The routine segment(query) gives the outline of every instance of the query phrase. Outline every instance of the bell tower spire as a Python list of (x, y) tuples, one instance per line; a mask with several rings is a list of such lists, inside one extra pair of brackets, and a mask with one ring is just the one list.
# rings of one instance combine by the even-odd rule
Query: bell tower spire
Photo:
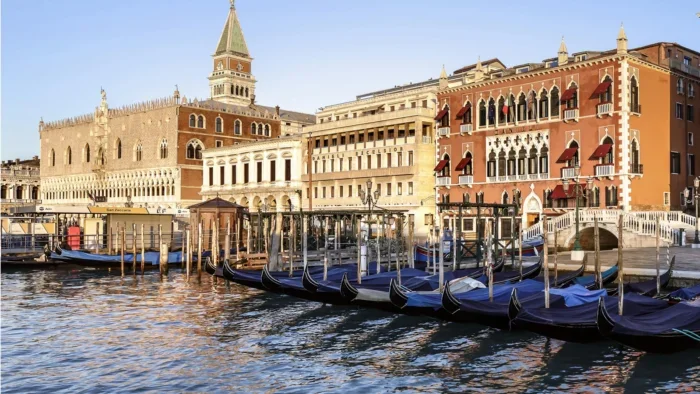
[(209, 76), (210, 94), (214, 100), (237, 105), (247, 106), (255, 92), (255, 78), (252, 74), (252, 61), (237, 14), (235, 6), (235, 0), (229, 0), (230, 8), (224, 26), (215, 51), (212, 56), (214, 61), (213, 70)]

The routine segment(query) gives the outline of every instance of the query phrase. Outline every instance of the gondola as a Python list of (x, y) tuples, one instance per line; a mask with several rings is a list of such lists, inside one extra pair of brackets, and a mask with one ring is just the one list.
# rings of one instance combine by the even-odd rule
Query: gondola
[[(532, 240), (523, 242), (522, 253), (522, 257), (537, 257), (541, 255), (544, 247), (544, 243), (542, 238), (538, 238)], [(520, 254), (520, 250), (516, 244), (514, 248), (515, 249), (514, 253), (516, 256)], [(507, 254), (509, 255), (513, 254), (511, 248), (507, 248)]]
[[(523, 267), (522, 274), (518, 271), (511, 271), (493, 272), (493, 284), (497, 285), (517, 282), (522, 280), (536, 278), (541, 272), (543, 265), (543, 259), (541, 256), (536, 263), (527, 267)], [(477, 278), (485, 284), (488, 284), (488, 278), (485, 274)]]
[[(562, 275), (557, 275), (555, 282), (555, 277), (551, 274), (549, 281), (551, 286), (555, 288), (563, 288), (568, 286), (572, 284), (578, 278), (582, 276), (585, 271), (586, 262), (583, 262), (581, 266), (575, 271), (569, 272)], [(544, 282), (544, 277), (538, 277), (536, 280)]]
[[(107, 255), (95, 254), (79, 251), (65, 250), (57, 246), (51, 254), (50, 260), (97, 268), (121, 268), (121, 254), (117, 255)], [(145, 252), (144, 265), (146, 269), (153, 269), (159, 267), (160, 257), (160, 252)], [(168, 264), (181, 264), (182, 260), (182, 252), (168, 252)], [(134, 257), (134, 253), (124, 253), (124, 266), (133, 265)], [(136, 262), (139, 267), (142, 260), (140, 252), (136, 252)]]
[[(451, 315), (442, 307), (441, 300), (442, 293), (435, 291), (411, 291), (400, 285), (394, 279), (390, 284), (389, 298), (392, 304), (397, 308), (397, 312), (404, 314), (416, 316), (421, 315), (432, 317), (444, 320), (452, 320)], [(454, 292), (459, 294), (486, 288), (482, 283), (471, 278), (460, 278), (445, 284), (445, 287), (456, 288)]]
[(604, 283), (600, 287), (597, 282), (596, 275), (589, 275), (578, 277), (573, 279), (572, 284), (577, 284), (582, 286), (590, 290), (598, 288), (604, 288), (608, 284), (614, 282), (619, 274), (619, 269), (617, 262), (615, 265), (601, 273), (602, 282)]
[(673, 353), (700, 346), (700, 307), (683, 303), (676, 304), (665, 309), (639, 316), (627, 313), (626, 306), (622, 316), (611, 314), (602, 298), (597, 305), (597, 328), (603, 336), (614, 340), (627, 346), (635, 349), (653, 353)]
[[(414, 267), (417, 269), (425, 269), (432, 264), (433, 260), (433, 250), (432, 248), (416, 245), (414, 249)], [(443, 247), (443, 260), (447, 262), (449, 258), (450, 251), (445, 251)], [(436, 258), (439, 262), (439, 257), (437, 250), (435, 250)]]
[[(337, 297), (332, 300), (324, 298), (324, 294), (317, 291), (310, 291), (305, 288), (303, 279), (304, 273), (301, 278), (297, 277), (292, 278), (279, 276), (275, 277), (271, 275), (270, 271), (265, 267), (262, 273), (262, 281), (263, 285), (266, 289), (311, 301), (336, 304), (345, 304), (343, 297)], [(356, 270), (355, 266), (349, 265), (335, 266), (328, 269), (326, 275), (329, 281), (334, 282), (338, 282), (350, 273), (356, 275)], [(316, 277), (321, 278), (323, 274), (321, 271)], [(306, 268), (306, 275), (311, 276)]]
[(671, 302), (675, 303), (680, 302), (686, 300), (692, 300), (698, 298), (700, 295), (700, 284), (691, 287), (678, 289), (668, 294), (667, 299)]
[[(514, 305), (509, 306), (511, 315), (515, 316), (511, 322), (515, 327), (528, 330), (548, 337), (573, 342), (586, 343), (603, 339), (597, 327), (597, 312), (598, 306), (596, 302), (589, 302), (577, 306), (554, 308), (531, 308)], [(630, 316), (641, 315), (661, 310), (669, 307), (669, 303), (664, 301), (632, 293), (624, 295), (624, 312)], [(617, 313), (618, 297), (607, 296), (603, 297), (606, 308)]]
[[(654, 278), (649, 280), (635, 283), (628, 283), (623, 285), (623, 291), (626, 293), (635, 293), (646, 296), (652, 297), (657, 295), (657, 279)], [(675, 255), (671, 261), (668, 270), (659, 276), (660, 288), (663, 289), (667, 287), (671, 281), (673, 269), (675, 264)], [(617, 295), (618, 291), (618, 287), (608, 294)]]

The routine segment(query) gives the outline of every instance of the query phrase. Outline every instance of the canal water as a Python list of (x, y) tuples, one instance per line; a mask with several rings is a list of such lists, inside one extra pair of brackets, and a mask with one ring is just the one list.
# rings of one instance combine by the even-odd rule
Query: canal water
[(185, 282), (181, 272), (171, 271), (169, 279), (161, 282), (157, 273), (123, 277), (103, 271), (77, 270), (2, 272), (2, 393), (75, 392), (284, 392), (295, 393), (330, 392), (532, 392), (700, 392), (700, 352), (693, 351), (672, 355), (655, 355), (629, 350), (610, 342), (582, 345), (547, 339), (527, 332), (504, 332), (475, 325), (464, 325), (348, 307), (330, 307), (233, 285), (216, 284), (205, 274), (201, 284)]

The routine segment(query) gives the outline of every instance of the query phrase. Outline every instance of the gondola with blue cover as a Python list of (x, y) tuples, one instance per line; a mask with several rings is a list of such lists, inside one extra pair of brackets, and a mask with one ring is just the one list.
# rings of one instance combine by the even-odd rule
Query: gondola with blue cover
[[(624, 293), (634, 293), (646, 296), (652, 297), (657, 295), (657, 279), (654, 278), (649, 280), (633, 283), (627, 283), (623, 285), (623, 289)], [(675, 255), (671, 261), (667, 271), (659, 276), (660, 288), (663, 289), (667, 287), (671, 281), (673, 270), (675, 263)], [(615, 295), (619, 292), (617, 287), (609, 294)]]
[(612, 339), (622, 344), (638, 350), (654, 353), (673, 353), (700, 346), (700, 304), (696, 305), (683, 303), (676, 304), (664, 309), (642, 315), (637, 315), (628, 313), (625, 306), (622, 316), (615, 314), (611, 314), (602, 297), (597, 306), (597, 327), (602, 336)]
[[(84, 266), (99, 268), (119, 268), (121, 265), (121, 254), (115, 255), (108, 255), (94, 254), (81, 251), (65, 250), (57, 246), (52, 253), (50, 259), (54, 261), (59, 261)], [(144, 253), (144, 264), (145, 268), (149, 269), (158, 268), (160, 261), (160, 252), (149, 251)], [(182, 252), (168, 252), (168, 264), (181, 264), (182, 260)], [(134, 253), (124, 253), (124, 265), (132, 265), (134, 261)], [(136, 252), (136, 261), (140, 269), (140, 264), (142, 260), (140, 252)]]
[(597, 282), (596, 275), (587, 275), (579, 277), (573, 279), (571, 283), (574, 284), (580, 285), (590, 290), (598, 288), (603, 288), (616, 280), (619, 272), (619, 268), (617, 262), (615, 265), (601, 273), (601, 278), (603, 283), (601, 287)]

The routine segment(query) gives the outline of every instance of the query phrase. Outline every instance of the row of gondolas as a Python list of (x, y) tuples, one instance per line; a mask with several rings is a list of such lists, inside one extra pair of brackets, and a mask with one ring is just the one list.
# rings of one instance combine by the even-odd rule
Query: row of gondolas
[[(308, 267), (299, 272), (259, 270), (236, 270), (226, 262), (220, 267), (213, 266), (208, 258), (205, 266), (208, 273), (245, 286), (326, 304), (341, 305), (355, 305), (411, 315), (422, 315), (454, 322), (483, 324), (502, 330), (525, 329), (548, 337), (574, 342), (584, 343), (606, 339), (611, 339), (633, 348), (649, 352), (670, 353), (700, 346), (700, 285), (680, 289), (664, 295), (657, 294), (657, 279), (643, 282), (624, 284), (623, 289), (623, 314), (619, 313), (620, 296), (618, 290), (606, 289), (618, 276), (617, 265), (601, 273), (599, 280), (593, 275), (583, 276), (584, 269), (550, 278), (551, 287), (546, 295), (544, 279), (540, 276), (542, 258), (521, 269), (504, 271), (504, 259), (492, 265), (493, 288), (487, 288), (488, 281), (484, 268), (471, 268), (445, 272), (443, 291), (439, 292), (439, 277), (424, 271), (408, 268), (364, 276), (357, 280), (357, 265), (350, 264), (328, 267)], [(664, 288), (670, 283), (675, 257), (666, 271), (659, 277), (660, 287)], [(370, 264), (369, 270), (376, 273), (376, 264)], [(549, 297), (549, 307), (545, 307), (545, 297)]]

